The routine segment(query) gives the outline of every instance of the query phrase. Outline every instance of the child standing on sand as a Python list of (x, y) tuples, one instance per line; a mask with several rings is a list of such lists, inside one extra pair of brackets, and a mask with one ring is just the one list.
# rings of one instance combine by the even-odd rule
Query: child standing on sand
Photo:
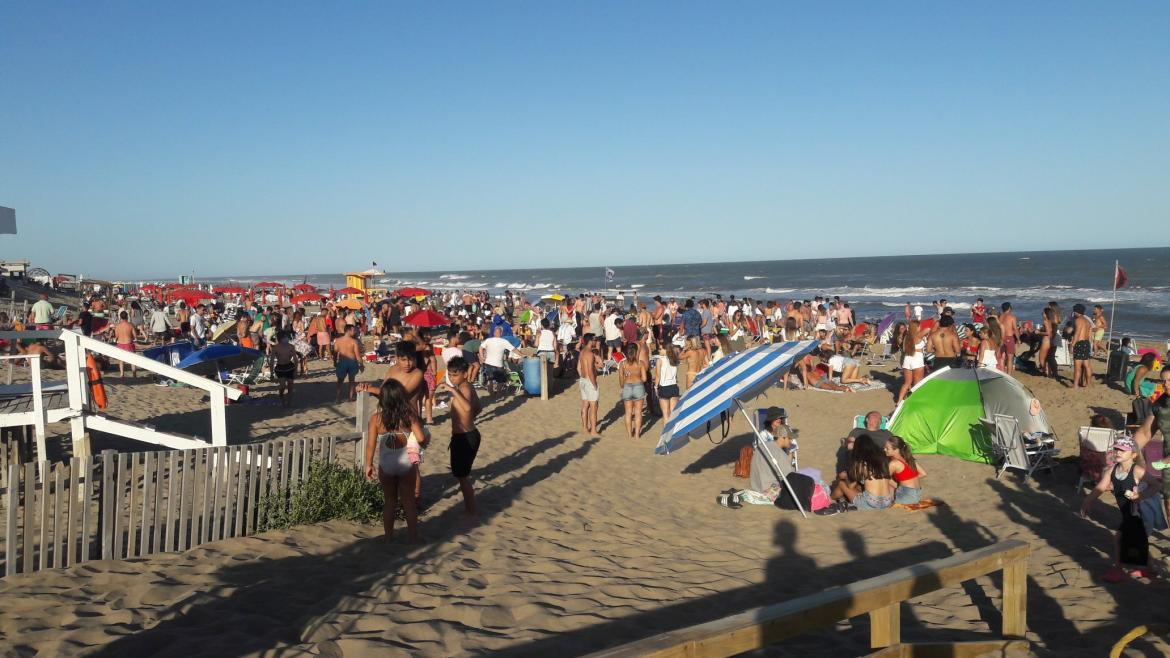
[(1150, 577), (1149, 564), (1148, 539), (1144, 523), (1139, 511), (1139, 501), (1158, 491), (1143, 481), (1147, 469), (1135, 463), (1137, 452), (1136, 445), (1131, 438), (1120, 438), (1114, 445), (1116, 464), (1105, 471), (1099, 483), (1086, 498), (1082, 506), (1081, 515), (1087, 518), (1089, 507), (1106, 491), (1113, 491), (1122, 516), (1122, 520), (1117, 532), (1118, 549), (1117, 564), (1105, 574), (1104, 579), (1111, 583), (1119, 582), (1125, 574), (1137, 578)]

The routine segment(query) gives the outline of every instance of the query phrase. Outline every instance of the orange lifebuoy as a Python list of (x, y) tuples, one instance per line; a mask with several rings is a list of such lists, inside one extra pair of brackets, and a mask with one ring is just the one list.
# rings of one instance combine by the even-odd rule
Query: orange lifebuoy
[(92, 400), (99, 410), (107, 408), (107, 400), (102, 379), (100, 370), (92, 354), (86, 354), (86, 362), (87, 378)]

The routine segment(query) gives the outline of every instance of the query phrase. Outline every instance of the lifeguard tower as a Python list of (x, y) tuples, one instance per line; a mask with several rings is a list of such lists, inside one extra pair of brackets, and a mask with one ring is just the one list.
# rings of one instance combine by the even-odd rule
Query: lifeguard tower
[(372, 277), (385, 275), (384, 271), (374, 268), (370, 269), (362, 272), (352, 273), (346, 273), (346, 286), (361, 290), (364, 297), (367, 301), (371, 300), (375, 295), (380, 294), (385, 295), (387, 289), (371, 287)]

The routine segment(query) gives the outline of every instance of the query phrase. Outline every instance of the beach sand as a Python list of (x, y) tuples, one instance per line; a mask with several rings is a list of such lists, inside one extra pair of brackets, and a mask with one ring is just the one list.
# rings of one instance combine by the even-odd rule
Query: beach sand
[[(488, 403), (479, 426), (485, 438), (475, 468), (481, 515), (468, 521), (447, 466), (447, 413), (437, 411), (434, 448), (425, 456), (422, 545), (382, 544), (380, 527), (334, 522), (210, 544), (190, 551), (125, 561), (99, 561), (0, 580), (0, 648), (5, 655), (368, 655), (390, 653), (441, 656), (489, 652), (530, 656), (576, 655), (805, 594), (1006, 539), (1025, 539), (1034, 549), (1028, 565), (1028, 633), (1038, 654), (1100, 656), (1129, 629), (1141, 623), (1170, 622), (1167, 582), (1103, 584), (1119, 516), (1108, 495), (1094, 509), (1092, 521), (1079, 519), (1075, 461), (1060, 462), (1054, 474), (1028, 480), (1011, 473), (996, 481), (992, 467), (946, 457), (924, 456), (926, 495), (946, 504), (930, 510), (810, 517), (769, 507), (720, 508), (713, 502), (718, 491), (747, 484), (732, 477), (732, 463), (749, 438), (742, 416), (734, 419), (729, 437), (716, 445), (702, 439), (667, 457), (652, 454), (661, 422), (657, 418), (640, 441), (628, 440), (620, 421), (616, 375), (602, 380), (603, 437), (593, 440), (580, 433), (578, 390), (568, 379), (557, 382), (552, 401), (503, 397)], [(894, 408), (889, 391), (836, 394), (774, 389), (752, 406), (784, 405), (799, 435), (801, 465), (832, 471), (837, 446), (856, 413)], [(229, 431), (237, 442), (352, 432), (353, 404), (332, 405), (333, 383), (320, 362), (309, 380), (298, 385), (296, 409), (234, 405), (228, 409)], [(998, 629), (999, 578), (986, 578), (915, 599), (901, 610), (904, 640), (967, 640)], [(113, 416), (150, 421), (160, 428), (207, 436), (207, 410), (195, 391), (122, 383), (107, 375)], [(1019, 376), (1043, 402), (1065, 458), (1076, 457), (1076, 431), (1095, 410), (1128, 410), (1129, 396), (1103, 385), (1075, 391), (1023, 374)], [(861, 617), (769, 649), (775, 655), (866, 653), (869, 622)], [(889, 367), (875, 373), (890, 382), (900, 376)], [(1161, 559), (1167, 539), (1159, 534), (1154, 552)], [(1167, 645), (1147, 642), (1141, 646), (1156, 653)]]

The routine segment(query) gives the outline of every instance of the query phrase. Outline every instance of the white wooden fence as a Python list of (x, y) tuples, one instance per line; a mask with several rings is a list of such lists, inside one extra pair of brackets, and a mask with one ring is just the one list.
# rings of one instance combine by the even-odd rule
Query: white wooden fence
[[(42, 478), (37, 477), (38, 463), (7, 463), (6, 486), (2, 491), (4, 533), (0, 551), (3, 576), (61, 567), (93, 559), (122, 559), (186, 549), (224, 538), (253, 535), (265, 520), (260, 501), (267, 496), (278, 505), (287, 505), (290, 495), (307, 476), (311, 460), (337, 461), (338, 444), (358, 437), (352, 434), (344, 437), (303, 438), (249, 445), (120, 454), (108, 450), (97, 456), (74, 457), (67, 463), (39, 463)], [(354, 457), (359, 460), (362, 450), (358, 441)]]

